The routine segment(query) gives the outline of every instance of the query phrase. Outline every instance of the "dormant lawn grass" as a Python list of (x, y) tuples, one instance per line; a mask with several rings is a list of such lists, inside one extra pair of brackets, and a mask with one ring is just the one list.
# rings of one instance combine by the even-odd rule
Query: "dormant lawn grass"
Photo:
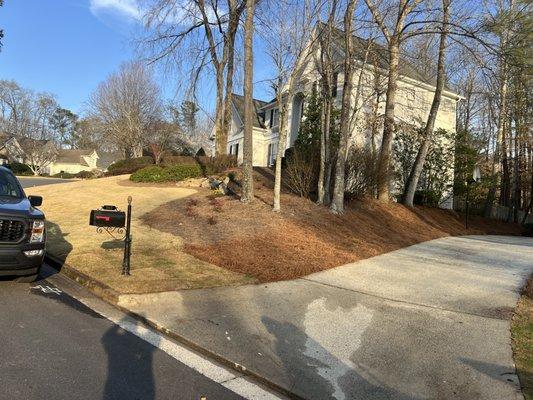
[[(182, 251), (183, 242), (180, 236), (153, 229), (142, 223), (140, 217), (165, 203), (187, 197), (195, 193), (195, 189), (181, 188), (170, 185), (163, 186), (139, 185), (130, 182), (127, 175), (99, 179), (78, 181), (61, 184), (34, 187), (26, 189), (26, 194), (42, 195), (44, 199), (41, 209), (46, 213), (48, 234), (47, 252), (64, 261), (71, 266), (122, 293), (142, 293), (192, 288), (254, 283), (255, 279), (248, 276), (227, 270), (197, 259)], [(132, 275), (126, 278), (120, 274), (123, 248), (106, 233), (97, 234), (95, 228), (88, 225), (90, 209), (95, 209), (105, 204), (113, 204), (125, 211), (129, 194), (133, 197), (132, 230), (133, 237), (132, 256)]]

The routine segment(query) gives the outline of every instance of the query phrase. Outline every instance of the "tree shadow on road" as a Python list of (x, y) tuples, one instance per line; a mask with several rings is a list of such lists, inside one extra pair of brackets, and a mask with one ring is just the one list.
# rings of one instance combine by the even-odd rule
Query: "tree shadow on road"
[(127, 318), (123, 318), (118, 324), (114, 324), (106, 331), (101, 340), (101, 342), (107, 354), (108, 360), (107, 378), (104, 389), (103, 400), (111, 400), (134, 399), (150, 400), (155, 399), (156, 391), (153, 370), (153, 356), (156, 349), (154, 345), (142, 340), (131, 333), (123, 329), (119, 325), (131, 323)]

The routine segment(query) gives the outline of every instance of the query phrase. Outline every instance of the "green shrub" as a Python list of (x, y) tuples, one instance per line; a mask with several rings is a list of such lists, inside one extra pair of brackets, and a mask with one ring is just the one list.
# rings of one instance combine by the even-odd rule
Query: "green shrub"
[(28, 165), (23, 163), (14, 162), (8, 165), (8, 166), (15, 175), (33, 175), (32, 171)]
[(130, 174), (135, 172), (143, 168), (154, 164), (153, 158), (149, 156), (142, 157), (120, 160), (115, 162), (109, 166), (106, 175), (111, 176), (126, 174)]
[(81, 171), (76, 174), (75, 175), (76, 178), (85, 179), (92, 179), (96, 177), (96, 174), (92, 171)]
[(177, 165), (171, 166), (166, 168), (168, 176), (169, 176), (171, 181), (181, 181), (186, 179), (199, 177), (203, 175), (201, 167), (197, 164), (192, 165)]
[(162, 166), (149, 166), (137, 171), (130, 176), (130, 180), (137, 182), (176, 182), (191, 178), (199, 177), (202, 176), (202, 170), (200, 166), (196, 164), (197, 165), (184, 165)]
[(74, 174), (66, 172), (62, 172), (52, 175), (51, 176), (51, 177), (58, 178), (67, 179), (71, 179), (76, 177), (76, 174)]

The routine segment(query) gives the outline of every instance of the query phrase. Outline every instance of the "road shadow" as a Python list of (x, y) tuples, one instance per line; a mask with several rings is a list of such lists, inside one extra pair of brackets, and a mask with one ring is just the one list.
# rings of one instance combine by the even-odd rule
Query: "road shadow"
[(153, 369), (153, 357), (157, 343), (150, 343), (140, 339), (136, 336), (120, 327), (119, 325), (125, 324), (129, 324), (128, 318), (124, 317), (118, 324), (113, 324), (105, 333), (102, 337), (101, 342), (106, 352), (108, 360), (107, 375), (102, 400), (109, 400), (138, 399), (147, 400), (155, 399), (156, 393)]

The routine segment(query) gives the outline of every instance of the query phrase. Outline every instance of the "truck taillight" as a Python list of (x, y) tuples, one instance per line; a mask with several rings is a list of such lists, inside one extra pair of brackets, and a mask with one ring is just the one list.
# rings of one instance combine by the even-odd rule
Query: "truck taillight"
[(34, 220), (33, 223), (31, 232), (30, 243), (43, 242), (44, 240), (45, 225), (44, 220)]

